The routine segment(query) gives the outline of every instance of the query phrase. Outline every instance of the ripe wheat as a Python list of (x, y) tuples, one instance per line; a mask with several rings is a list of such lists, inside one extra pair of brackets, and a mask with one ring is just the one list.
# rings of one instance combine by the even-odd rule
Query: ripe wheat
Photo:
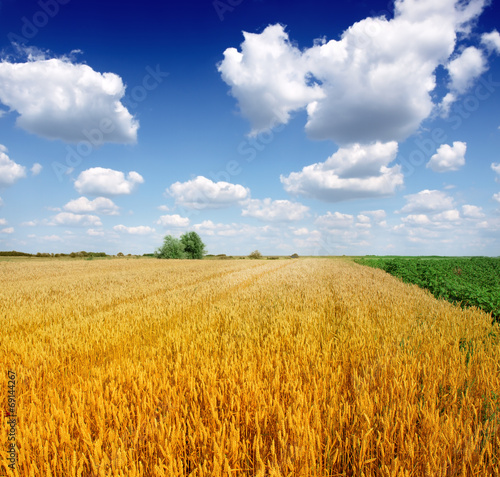
[[(55, 261), (0, 263), (0, 364), (0, 401), (6, 402), (8, 368), (17, 373), (17, 434), (18, 460), (15, 472), (8, 469), (5, 455), (0, 456), (0, 474), (20, 476), (121, 476), (253, 476), (411, 476), (500, 475), (500, 333), (487, 314), (475, 309), (462, 310), (382, 272), (342, 260), (320, 259), (261, 261), (166, 261), (141, 259), (108, 261)], [(0, 436), (7, 436), (8, 428), (5, 417), (0, 424)]]

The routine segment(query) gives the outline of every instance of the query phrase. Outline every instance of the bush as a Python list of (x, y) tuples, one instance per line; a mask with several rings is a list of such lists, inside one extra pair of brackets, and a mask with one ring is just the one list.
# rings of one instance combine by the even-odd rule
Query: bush
[(295, 258), (293, 259), (298, 258), (299, 258), (299, 255), (296, 253), (295, 253), (291, 255), (291, 258)]
[(252, 259), (260, 259), (262, 258), (262, 254), (257, 250), (256, 250), (252, 252), (248, 257)]

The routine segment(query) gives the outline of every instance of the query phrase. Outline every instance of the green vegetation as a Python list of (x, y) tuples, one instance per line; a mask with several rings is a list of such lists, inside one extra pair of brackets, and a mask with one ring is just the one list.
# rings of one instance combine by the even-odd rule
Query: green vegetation
[(354, 261), (360, 264), (382, 269), (408, 283), (412, 283), (427, 289), (437, 298), (443, 298), (451, 302), (456, 303), (463, 307), (468, 306), (476, 306), (491, 314), (493, 318), (500, 322), (500, 258), (481, 257), (459, 258), (429, 257), (402, 257), (396, 258), (382, 257), (358, 258)]
[(262, 254), (257, 250), (256, 250), (251, 253), (250, 253), (248, 257), (252, 259), (260, 259), (262, 258)]
[(196, 232), (187, 232), (178, 239), (170, 235), (165, 236), (163, 245), (155, 251), (155, 255), (157, 258), (168, 259), (202, 259), (205, 254), (205, 245), (199, 236)]

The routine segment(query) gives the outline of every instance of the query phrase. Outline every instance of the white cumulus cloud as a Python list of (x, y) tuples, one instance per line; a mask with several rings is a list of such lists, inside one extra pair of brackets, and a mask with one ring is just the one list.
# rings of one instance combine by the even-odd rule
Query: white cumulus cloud
[(492, 170), (499, 176), (494, 179), (498, 182), (500, 181), (500, 163), (492, 163), (491, 166)]
[(7, 220), (4, 218), (0, 218), (0, 225), (2, 226), (7, 224)]
[(10, 234), (14, 233), (14, 228), (12, 227), (7, 227), (9, 228), (5, 228), (1, 230), (0, 229), (0, 233), (6, 234)]
[(495, 193), (492, 198), (496, 201), (500, 203), (500, 192), (496, 193)]
[(6, 147), (0, 144), (0, 186), (11, 186), (20, 179), (26, 177), (26, 171), (25, 167), (18, 164), (9, 158), (7, 154), (8, 151)]
[(396, 157), (398, 147), (395, 141), (387, 143), (377, 143), (370, 145), (354, 144), (348, 147), (341, 148), (323, 163), (317, 163), (304, 167), (301, 172), (293, 172), (287, 177), (282, 175), (280, 178), (286, 191), (295, 195), (301, 195), (329, 202), (335, 202), (352, 199), (391, 196), (403, 183), (403, 175), (398, 164), (392, 167), (387, 167)]
[(423, 214), (437, 212), (452, 209), (454, 204), (454, 199), (442, 191), (434, 190), (427, 190), (427, 189), (414, 194), (406, 195), (405, 198), (407, 202), (400, 212), (411, 214)]
[(109, 198), (102, 197), (98, 197), (94, 200), (90, 200), (84, 196), (79, 198), (71, 201), (64, 205), (63, 209), (69, 212), (72, 212), (77, 214), (82, 213), (94, 212), (95, 213), (107, 215), (118, 215), (119, 208)]
[(175, 199), (176, 204), (189, 208), (200, 210), (203, 209), (212, 209), (228, 207), (235, 205), (248, 198), (250, 193), (249, 189), (237, 184), (233, 184), (223, 181), (215, 182), (203, 176), (199, 176), (184, 183), (178, 182), (174, 183), (167, 189), (167, 193)]
[(43, 166), (42, 165), (38, 163), (34, 163), (32, 167), (31, 168), (31, 172), (33, 176), (36, 176), (40, 174), (43, 168)]
[(486, 61), (481, 52), (482, 51), (472, 46), (467, 48), (458, 56), (450, 62), (447, 66), (451, 81), (450, 88), (460, 94), (464, 93), (470, 86), (472, 82), (486, 70)]
[(129, 172), (126, 178), (123, 172), (101, 167), (94, 167), (80, 173), (74, 185), (76, 190), (82, 195), (101, 196), (111, 196), (131, 194), (137, 184), (142, 184), (144, 180), (141, 175), (134, 171)]
[(488, 33), (484, 33), (481, 37), (481, 43), (485, 45), (488, 50), (492, 52), (494, 51), (499, 54), (500, 54), (500, 35), (498, 31), (496, 30), (492, 30), (494, 31)]
[(187, 227), (190, 222), (189, 218), (183, 217), (177, 214), (170, 215), (162, 215), (156, 223), (165, 227), (169, 226), (176, 227)]
[(120, 232), (127, 233), (133, 235), (147, 235), (151, 234), (155, 232), (155, 229), (148, 226), (135, 226), (129, 227), (121, 224), (113, 227), (114, 230)]
[(59, 59), (55, 58), (47, 59), (38, 57), (24, 63), (12, 63), (5, 60), (0, 63), (0, 102), (18, 113), (16, 124), (27, 131), (51, 139), (60, 139), (67, 142), (89, 141), (96, 147), (106, 142), (125, 143), (135, 143), (137, 138), (138, 123), (120, 101), (126, 92), (121, 77), (113, 73), (98, 73), (86, 64), (75, 64), (66, 58)]
[(315, 220), (315, 224), (319, 227), (329, 229), (343, 229), (351, 227), (354, 223), (354, 219), (353, 215), (348, 214), (344, 214), (336, 211), (337, 212), (331, 213), (329, 210), (326, 215), (320, 216)]
[(293, 202), (286, 200), (271, 200), (270, 197), (262, 200), (258, 199), (252, 199), (247, 202), (244, 209), (242, 211), (242, 216), (253, 217), (263, 221), (278, 222), (295, 221), (303, 219), (307, 214), (310, 208), (299, 203)]
[(231, 87), (231, 93), (237, 100), (242, 114), (250, 120), (253, 133), (289, 121), (293, 112), (306, 108), (308, 116), (306, 129), (310, 137), (318, 139), (330, 139), (341, 145), (379, 141), (403, 140), (418, 129), (420, 123), (430, 115), (435, 105), (431, 96), (436, 84), (435, 71), (440, 65), (449, 67), (453, 88), (464, 89), (485, 65), (477, 63), (478, 56), (471, 50), (449, 64), (449, 59), (455, 49), (458, 32), (468, 33), (473, 20), (479, 16), (485, 5), (485, 0), (473, 0), (467, 3), (456, 0), (397, 0), (395, 4), (394, 18), (377, 17), (364, 19), (350, 26), (338, 40), (318, 40), (313, 47), (301, 50), (293, 45), (281, 24), (270, 25), (260, 34), (245, 33), (241, 49), (229, 48), (225, 50), (223, 60), (218, 66), (222, 79)]
[(456, 171), (465, 165), (465, 155), (467, 146), (465, 142), (455, 141), (452, 146), (445, 144), (442, 145), (438, 148), (437, 153), (432, 156), (426, 167), (431, 169), (436, 172), (441, 172)]
[(49, 224), (50, 225), (78, 226), (101, 226), (102, 223), (98, 216), (89, 214), (77, 214), (69, 212), (61, 212), (53, 217)]
[(485, 217), (485, 215), (482, 211), (482, 207), (467, 204), (462, 206), (462, 213), (464, 217), (472, 219), (477, 219)]

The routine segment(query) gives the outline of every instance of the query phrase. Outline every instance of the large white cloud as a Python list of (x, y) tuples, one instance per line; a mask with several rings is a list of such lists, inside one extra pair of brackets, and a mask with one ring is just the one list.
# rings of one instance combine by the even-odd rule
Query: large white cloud
[(161, 216), (157, 222), (158, 225), (176, 227), (187, 227), (190, 222), (189, 218), (185, 217), (181, 217), (180, 215), (176, 214), (166, 215)]
[[(245, 34), (240, 53), (234, 48), (225, 49), (223, 61), (217, 66), (223, 79), (231, 88), (231, 93), (237, 100), (242, 113), (251, 121), (253, 133), (288, 121), (292, 112), (306, 108), (308, 115), (306, 129), (311, 138), (331, 139), (340, 144), (402, 140), (414, 132), (433, 109), (434, 104), (430, 94), (435, 88), (435, 72), (439, 65), (445, 66), (455, 49), (457, 32), (468, 32), (472, 21), (483, 11), (485, 0), (473, 0), (466, 3), (456, 0), (396, 0), (394, 18), (367, 18), (354, 24), (344, 32), (339, 40), (319, 41), (312, 47), (301, 51), (292, 45), (282, 25), (271, 25), (260, 34)], [(463, 79), (466, 66), (455, 63), (455, 88)], [(478, 71), (468, 64), (469, 78)]]
[(134, 171), (129, 172), (126, 178), (123, 172), (101, 167), (95, 167), (81, 172), (74, 185), (76, 190), (82, 195), (101, 196), (107, 196), (126, 195), (131, 193), (137, 185), (143, 183), (144, 179), (141, 175)]
[(85, 197), (81, 197), (71, 201), (64, 205), (63, 209), (69, 212), (77, 213), (86, 213), (91, 212), (98, 213), (106, 215), (118, 215), (119, 208), (109, 198), (102, 197), (98, 197), (92, 201)]
[(396, 142), (367, 145), (354, 144), (348, 147), (341, 148), (323, 163), (317, 163), (304, 167), (301, 172), (293, 172), (287, 177), (282, 175), (280, 179), (286, 191), (292, 194), (310, 197), (329, 202), (334, 202), (352, 199), (389, 196), (394, 194), (398, 187), (403, 184), (403, 175), (398, 164), (392, 167), (387, 167), (396, 157), (398, 147)]
[(306, 62), (300, 50), (290, 44), (288, 36), (280, 24), (267, 27), (261, 34), (243, 33), (245, 40), (242, 45), (242, 52), (238, 52), (235, 48), (228, 48), (224, 53), (224, 61), (219, 64), (218, 68), (224, 81), (231, 86), (232, 95), (238, 99), (241, 112), (251, 120), (254, 133), (272, 126), (275, 122), (284, 123), (288, 122), (291, 112), (298, 109), (315, 100), (322, 98), (324, 94), (318, 85), (308, 86), (307, 81), (308, 72)]
[(465, 142), (455, 141), (452, 146), (444, 144), (439, 147), (436, 154), (433, 155), (426, 166), (436, 172), (441, 172), (456, 171), (465, 165), (465, 155), (467, 146)]
[(270, 197), (262, 200), (256, 199), (249, 200), (242, 211), (242, 216), (253, 217), (263, 221), (278, 222), (295, 221), (303, 219), (307, 214), (310, 208), (299, 203), (293, 202), (287, 200), (271, 200)]
[(18, 164), (9, 158), (7, 154), (7, 148), (0, 144), (0, 187), (5, 186), (10, 186), (20, 179), (26, 177), (26, 171), (25, 167)]
[(101, 226), (102, 223), (98, 216), (89, 214), (77, 214), (69, 212), (61, 212), (52, 218), (49, 224), (52, 225), (75, 226)]
[(67, 59), (42, 59), (38, 58), (24, 63), (12, 63), (5, 60), (0, 63), (0, 102), (19, 114), (16, 122), (18, 126), (29, 132), (51, 139), (60, 139), (68, 142), (91, 141), (94, 146), (98, 146), (105, 142), (126, 143), (136, 143), (139, 124), (120, 101), (126, 92), (121, 77), (112, 73), (100, 73), (83, 64), (74, 64)]
[(407, 202), (405, 206), (401, 209), (400, 213), (417, 214), (422, 214), (438, 212), (453, 209), (454, 205), (454, 199), (443, 192), (436, 190), (427, 190), (427, 189), (414, 194), (406, 195), (405, 198)]
[(115, 231), (121, 232), (133, 235), (149, 235), (155, 232), (155, 229), (148, 226), (135, 226), (129, 227), (121, 224), (113, 227)]
[(250, 191), (241, 185), (228, 183), (223, 181), (215, 182), (203, 176), (199, 176), (184, 183), (178, 182), (174, 183), (167, 189), (167, 193), (175, 199), (176, 204), (189, 208), (200, 210), (222, 208), (235, 205), (248, 198)]

